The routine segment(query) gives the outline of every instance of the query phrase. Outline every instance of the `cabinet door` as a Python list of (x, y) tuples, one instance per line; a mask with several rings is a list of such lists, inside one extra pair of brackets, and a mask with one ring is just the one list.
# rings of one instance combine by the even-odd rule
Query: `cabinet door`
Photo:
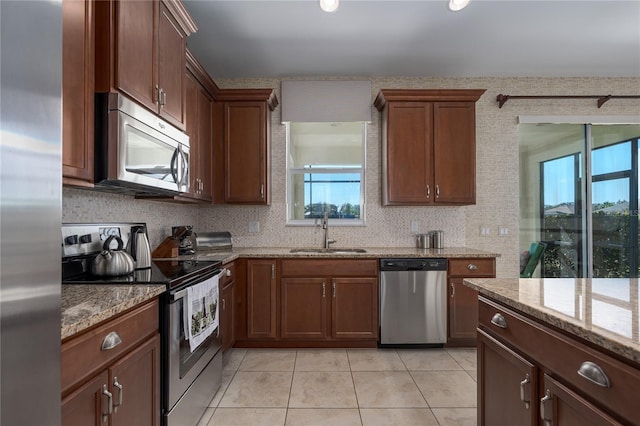
[(268, 193), (269, 189), (267, 183), (268, 164), (267, 121), (267, 107), (265, 102), (239, 101), (225, 103), (224, 122), (225, 189), (225, 201), (229, 203), (260, 204), (268, 204)]
[(475, 102), (443, 102), (434, 104), (433, 117), (434, 139), (434, 171), (435, 199), (436, 203), (457, 204), (475, 204)]
[(220, 325), (222, 333), (222, 349), (225, 351), (233, 346), (235, 341), (235, 331), (234, 333), (235, 325), (234, 314), (235, 292), (235, 285), (233, 281), (225, 286), (221, 293), (221, 308)]
[(449, 278), (448, 282), (449, 286), (448, 309), (449, 322), (448, 327), (448, 343), (463, 343), (474, 344), (476, 337), (476, 331), (478, 324), (478, 292), (468, 287), (463, 284), (463, 278)]
[(157, 83), (161, 90), (160, 108), (159, 112), (162, 117), (179, 128), (184, 129), (184, 96), (185, 90), (186, 42), (185, 37), (178, 24), (164, 4), (160, 2), (160, 8), (158, 27), (158, 35), (157, 56), (158, 60), (157, 71)]
[(329, 289), (325, 278), (282, 278), (281, 283), (281, 337), (297, 339), (325, 339), (327, 335), (327, 297)]
[(199, 83), (187, 72), (185, 80), (185, 131), (189, 137), (189, 171), (190, 183), (189, 193), (195, 197), (198, 197), (200, 167), (199, 158), (200, 156), (198, 132), (199, 128), (198, 103), (198, 99)]
[(478, 340), (478, 390), (480, 394), (478, 416), (478, 425), (483, 426), (520, 426), (537, 425), (538, 408), (537, 401), (537, 367), (513, 351), (484, 333), (480, 332)]
[(399, 102), (388, 104), (386, 145), (383, 149), (383, 169), (385, 174), (383, 178), (383, 201), (384, 205), (403, 204), (424, 204), (429, 203), (433, 200), (434, 194), (431, 184), (433, 177), (432, 163), (433, 125), (432, 103), (416, 102)]
[(160, 337), (157, 335), (141, 345), (118, 361), (109, 368), (109, 381), (113, 396), (113, 410), (111, 426), (146, 425), (159, 425), (160, 401), (160, 368), (159, 363)]
[[(62, 399), (62, 426), (98, 426), (103, 425), (103, 419), (108, 421), (108, 398), (103, 393), (104, 386), (108, 384), (108, 376), (105, 371), (89, 381), (78, 389)], [(109, 392), (108, 387), (105, 391)]]
[(197, 93), (198, 109), (198, 155), (196, 159), (198, 166), (198, 174), (200, 181), (200, 199), (212, 200), (212, 106), (213, 100), (201, 85)]
[(92, 182), (94, 178), (94, 94), (95, 90), (94, 69), (94, 5), (92, 1), (78, 0), (63, 0), (63, 93), (62, 97), (63, 109), (63, 176), (69, 178)]
[(247, 261), (247, 337), (256, 339), (271, 338), (277, 337), (277, 308), (276, 267), (275, 260), (270, 260), (252, 259)]
[(339, 339), (378, 339), (378, 279), (373, 278), (333, 278), (332, 283), (332, 337)]
[(540, 401), (540, 406), (541, 424), (547, 425), (572, 426), (592, 426), (619, 425), (621, 424), (583, 398), (579, 395), (556, 380), (545, 374), (544, 377), (544, 387), (545, 393)]
[[(155, 82), (157, 82), (155, 40), (156, 34), (154, 25), (156, 21), (158, 2), (149, 0), (139, 1), (120, 1), (116, 2), (117, 10), (116, 33), (116, 78), (115, 82), (116, 88), (126, 93), (151, 110), (157, 111)], [(184, 73), (184, 68), (179, 72)]]

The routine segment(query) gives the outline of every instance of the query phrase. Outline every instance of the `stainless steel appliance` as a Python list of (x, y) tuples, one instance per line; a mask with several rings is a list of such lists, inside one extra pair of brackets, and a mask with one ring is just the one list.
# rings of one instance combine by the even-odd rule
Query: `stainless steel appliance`
[(441, 346), (446, 342), (447, 322), (446, 295), (446, 275), (447, 263), (446, 259), (436, 258), (421, 258), (411, 259), (380, 259), (380, 346), (418, 345), (423, 346)]
[(147, 231), (145, 226), (131, 226), (131, 234), (127, 248), (135, 263), (135, 269), (143, 269), (150, 268), (151, 264), (151, 252), (148, 239)]
[(95, 172), (96, 186), (118, 192), (138, 194), (175, 194), (189, 191), (189, 138), (186, 134), (119, 93), (98, 93), (96, 97), (96, 157)]
[[(192, 286), (216, 280), (224, 271), (219, 260), (204, 261), (190, 260), (152, 260), (150, 268), (134, 271), (130, 274), (112, 277), (100, 277), (92, 275), (86, 264), (94, 257), (102, 239), (116, 235), (126, 241), (136, 234), (132, 231), (145, 224), (65, 224), (62, 228), (63, 272), (63, 284), (76, 284), (159, 283), (166, 284), (168, 290), (161, 297), (161, 313), (160, 324), (162, 348), (161, 357), (161, 400), (163, 424), (167, 426), (196, 425), (220, 385), (222, 377), (222, 361), (220, 331), (219, 327), (192, 351), (184, 330), (187, 289)], [(218, 316), (216, 303), (216, 311), (213, 315)]]
[(61, 416), (60, 391), (60, 309), (61, 303), (59, 233), (61, 219), (62, 133), (62, 2), (48, 1), (0, 1), (0, 61), (1, 65), (0, 94), (0, 254), (0, 425), (59, 425)]

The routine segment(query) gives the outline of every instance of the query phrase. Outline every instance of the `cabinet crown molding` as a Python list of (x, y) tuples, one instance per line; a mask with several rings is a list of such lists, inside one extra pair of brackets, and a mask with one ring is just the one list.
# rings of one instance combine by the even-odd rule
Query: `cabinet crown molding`
[(180, 26), (183, 31), (185, 32), (185, 36), (188, 36), (196, 32), (198, 28), (195, 22), (189, 13), (184, 6), (181, 1), (177, 0), (162, 0), (162, 2), (169, 10)]
[(379, 111), (383, 110), (387, 102), (476, 102), (486, 91), (486, 89), (380, 89), (380, 90), (373, 104)]

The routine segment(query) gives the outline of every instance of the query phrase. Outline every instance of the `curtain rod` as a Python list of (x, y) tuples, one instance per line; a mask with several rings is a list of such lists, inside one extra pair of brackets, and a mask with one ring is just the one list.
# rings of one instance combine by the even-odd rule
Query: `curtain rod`
[(498, 94), (496, 100), (501, 108), (510, 99), (598, 99), (597, 105), (599, 109), (605, 102), (611, 99), (640, 99), (640, 95), (581, 95), (573, 96), (567, 95), (531, 96), (517, 96)]

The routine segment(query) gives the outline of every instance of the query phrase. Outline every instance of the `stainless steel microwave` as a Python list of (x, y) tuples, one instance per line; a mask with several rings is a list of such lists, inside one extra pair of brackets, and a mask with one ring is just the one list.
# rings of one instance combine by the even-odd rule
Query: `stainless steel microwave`
[(96, 98), (95, 185), (99, 188), (123, 193), (157, 195), (176, 194), (189, 191), (189, 136), (139, 105), (118, 93), (97, 93)]

